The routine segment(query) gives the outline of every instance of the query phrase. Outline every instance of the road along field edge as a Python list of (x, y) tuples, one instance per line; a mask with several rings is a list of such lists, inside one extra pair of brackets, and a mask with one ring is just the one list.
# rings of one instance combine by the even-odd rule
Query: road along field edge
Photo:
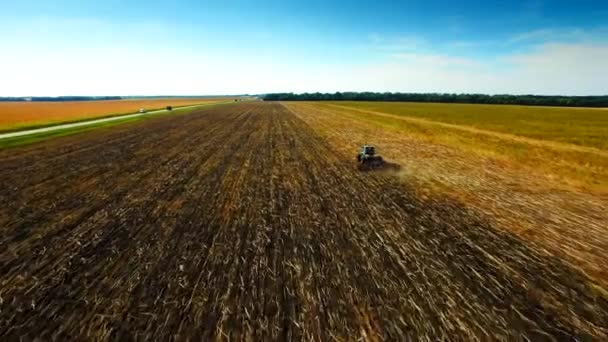
[(92, 120), (138, 113), (143, 107), (147, 112), (164, 109), (168, 106), (175, 108), (195, 105), (210, 104), (229, 101), (230, 97), (221, 99), (200, 99), (196, 101), (189, 101), (153, 100), (143, 101), (139, 100), (99, 101), (55, 102), (0, 102), (0, 134), (39, 128)]
[(26, 144), (31, 142), (38, 141), (45, 138), (58, 136), (75, 133), (94, 128), (136, 120), (154, 116), (154, 114), (182, 113), (186, 110), (204, 107), (209, 107), (234, 103), (233, 101), (227, 101), (223, 102), (207, 103), (204, 104), (176, 107), (170, 111), (166, 109), (155, 110), (144, 113), (135, 113), (88, 120), (37, 128), (4, 133), (0, 133), (0, 148)]

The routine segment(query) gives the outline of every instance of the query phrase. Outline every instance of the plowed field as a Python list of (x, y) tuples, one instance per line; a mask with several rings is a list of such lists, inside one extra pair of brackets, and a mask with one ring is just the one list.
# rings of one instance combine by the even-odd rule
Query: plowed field
[(585, 276), (503, 230), (496, 229), (481, 215), (454, 201), (426, 197), (386, 173), (358, 172), (352, 158), (335, 151), (317, 133), (280, 104), (257, 102), (218, 107), (179, 116), (166, 116), (0, 152), (0, 339), (119, 340), (217, 339), (250, 340), (403, 340), (408, 337), (422, 340), (527, 339), (536, 340), (608, 339), (608, 300)]

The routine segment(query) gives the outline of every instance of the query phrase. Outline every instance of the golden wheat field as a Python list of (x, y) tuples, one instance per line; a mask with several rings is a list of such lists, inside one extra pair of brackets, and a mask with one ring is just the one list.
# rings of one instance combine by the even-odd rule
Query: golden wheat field
[(226, 98), (168, 98), (164, 99), (135, 99), (100, 101), (49, 102), (0, 102), (0, 130), (5, 129), (13, 129), (30, 126), (48, 124), (119, 114), (135, 112), (142, 108), (151, 109), (163, 108), (170, 105), (174, 107), (199, 104), (204, 103), (210, 103), (231, 100)]

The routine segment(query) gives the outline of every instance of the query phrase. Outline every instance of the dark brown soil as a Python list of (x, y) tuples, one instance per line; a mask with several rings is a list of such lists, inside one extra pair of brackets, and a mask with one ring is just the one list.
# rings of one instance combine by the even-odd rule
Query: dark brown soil
[(249, 102), (214, 108), (179, 116), (166, 116), (0, 152), (0, 339), (117, 340), (223, 339), (246, 340), (403, 340), (409, 338), (424, 340), (522, 339), (539, 340), (608, 339), (608, 301), (588, 285), (588, 279), (547, 254), (490, 225), (477, 213), (453, 201), (424, 198), (383, 172), (358, 172), (351, 157), (334, 152), (314, 131), (279, 104)]

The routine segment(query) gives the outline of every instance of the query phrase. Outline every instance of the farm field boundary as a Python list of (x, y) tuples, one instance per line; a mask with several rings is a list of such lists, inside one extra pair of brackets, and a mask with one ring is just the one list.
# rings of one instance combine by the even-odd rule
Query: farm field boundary
[(149, 98), (143, 99), (102, 100), (84, 101), (70, 101), (64, 102), (60, 101), (42, 102), (31, 101), (11, 102), (0, 102), (0, 133), (28, 129), (33, 129), (47, 126), (108, 117), (136, 113), (142, 108), (152, 111), (163, 109), (169, 106), (176, 108), (185, 106), (223, 102), (232, 98), (187, 98), (183, 99), (163, 98)]
[[(374, 111), (363, 110), (349, 106), (344, 106), (315, 102), (284, 102), (287, 107), (294, 108), (301, 107), (323, 112), (330, 116), (339, 115), (355, 122), (364, 122), (376, 126), (381, 126), (383, 130), (393, 131), (415, 139), (436, 145), (443, 145), (459, 149), (467, 153), (494, 159), (512, 167), (521, 167), (528, 168), (562, 188), (568, 190), (572, 189), (604, 195), (608, 195), (608, 151), (602, 150), (592, 147), (536, 139), (486, 130), (460, 125), (455, 125), (424, 119), (414, 118)], [(383, 135), (381, 131), (367, 138)]]
[(564, 340), (608, 338), (608, 301), (587, 277), (542, 249), (496, 228), (475, 211), (447, 198), (422, 198), (417, 189), (384, 174), (360, 172), (347, 155), (340, 152), (307, 123), (278, 103), (250, 102), (172, 117), (162, 115), (152, 119), (0, 152), (0, 214), (0, 250), (1, 294), (0, 339), (5, 340), (151, 340), (438, 340)]
[(137, 113), (122, 115), (118, 115), (97, 119), (84, 120), (71, 123), (62, 124), (10, 132), (0, 133), (0, 147), (19, 145), (31, 141), (37, 141), (36, 136), (40, 138), (61, 135), (61, 133), (75, 133), (85, 129), (90, 129), (96, 127), (106, 126), (109, 124), (114, 124), (152, 116), (155, 114), (168, 113), (183, 113), (185, 110), (217, 105), (233, 103), (231, 100), (224, 102), (218, 102), (177, 107), (170, 111), (166, 109), (153, 110), (145, 113)]
[(602, 150), (597, 148), (578, 145), (547, 140), (534, 139), (523, 136), (476, 128), (471, 126), (448, 123), (434, 120), (411, 117), (403, 115), (392, 114), (383, 112), (367, 110), (350, 106), (344, 106), (333, 104), (327, 104), (331, 107), (351, 110), (363, 113), (378, 115), (421, 124), (438, 126), (462, 131), (475, 134), (480, 134), (523, 143), (549, 148), (565, 150), (571, 150), (580, 152), (597, 154), (604, 157), (608, 157), (608, 151)]
[[(450, 196), (483, 213), (498, 226), (562, 258), (608, 286), (608, 273), (604, 267), (608, 262), (607, 248), (608, 198), (599, 190), (595, 191), (580, 185), (581, 183), (606, 180), (606, 158), (596, 155), (592, 157), (576, 151), (564, 152), (522, 143), (511, 143), (507, 140), (487, 137), (440, 126), (415, 123), (390, 117), (347, 110), (310, 102), (284, 102), (283, 104), (328, 140), (333, 147), (347, 155), (354, 155), (356, 146), (367, 142), (376, 145), (383, 157), (402, 167), (396, 174), (404, 183), (414, 185), (427, 196)], [(529, 154), (518, 158), (518, 150)], [(571, 172), (579, 168), (586, 173)]]

